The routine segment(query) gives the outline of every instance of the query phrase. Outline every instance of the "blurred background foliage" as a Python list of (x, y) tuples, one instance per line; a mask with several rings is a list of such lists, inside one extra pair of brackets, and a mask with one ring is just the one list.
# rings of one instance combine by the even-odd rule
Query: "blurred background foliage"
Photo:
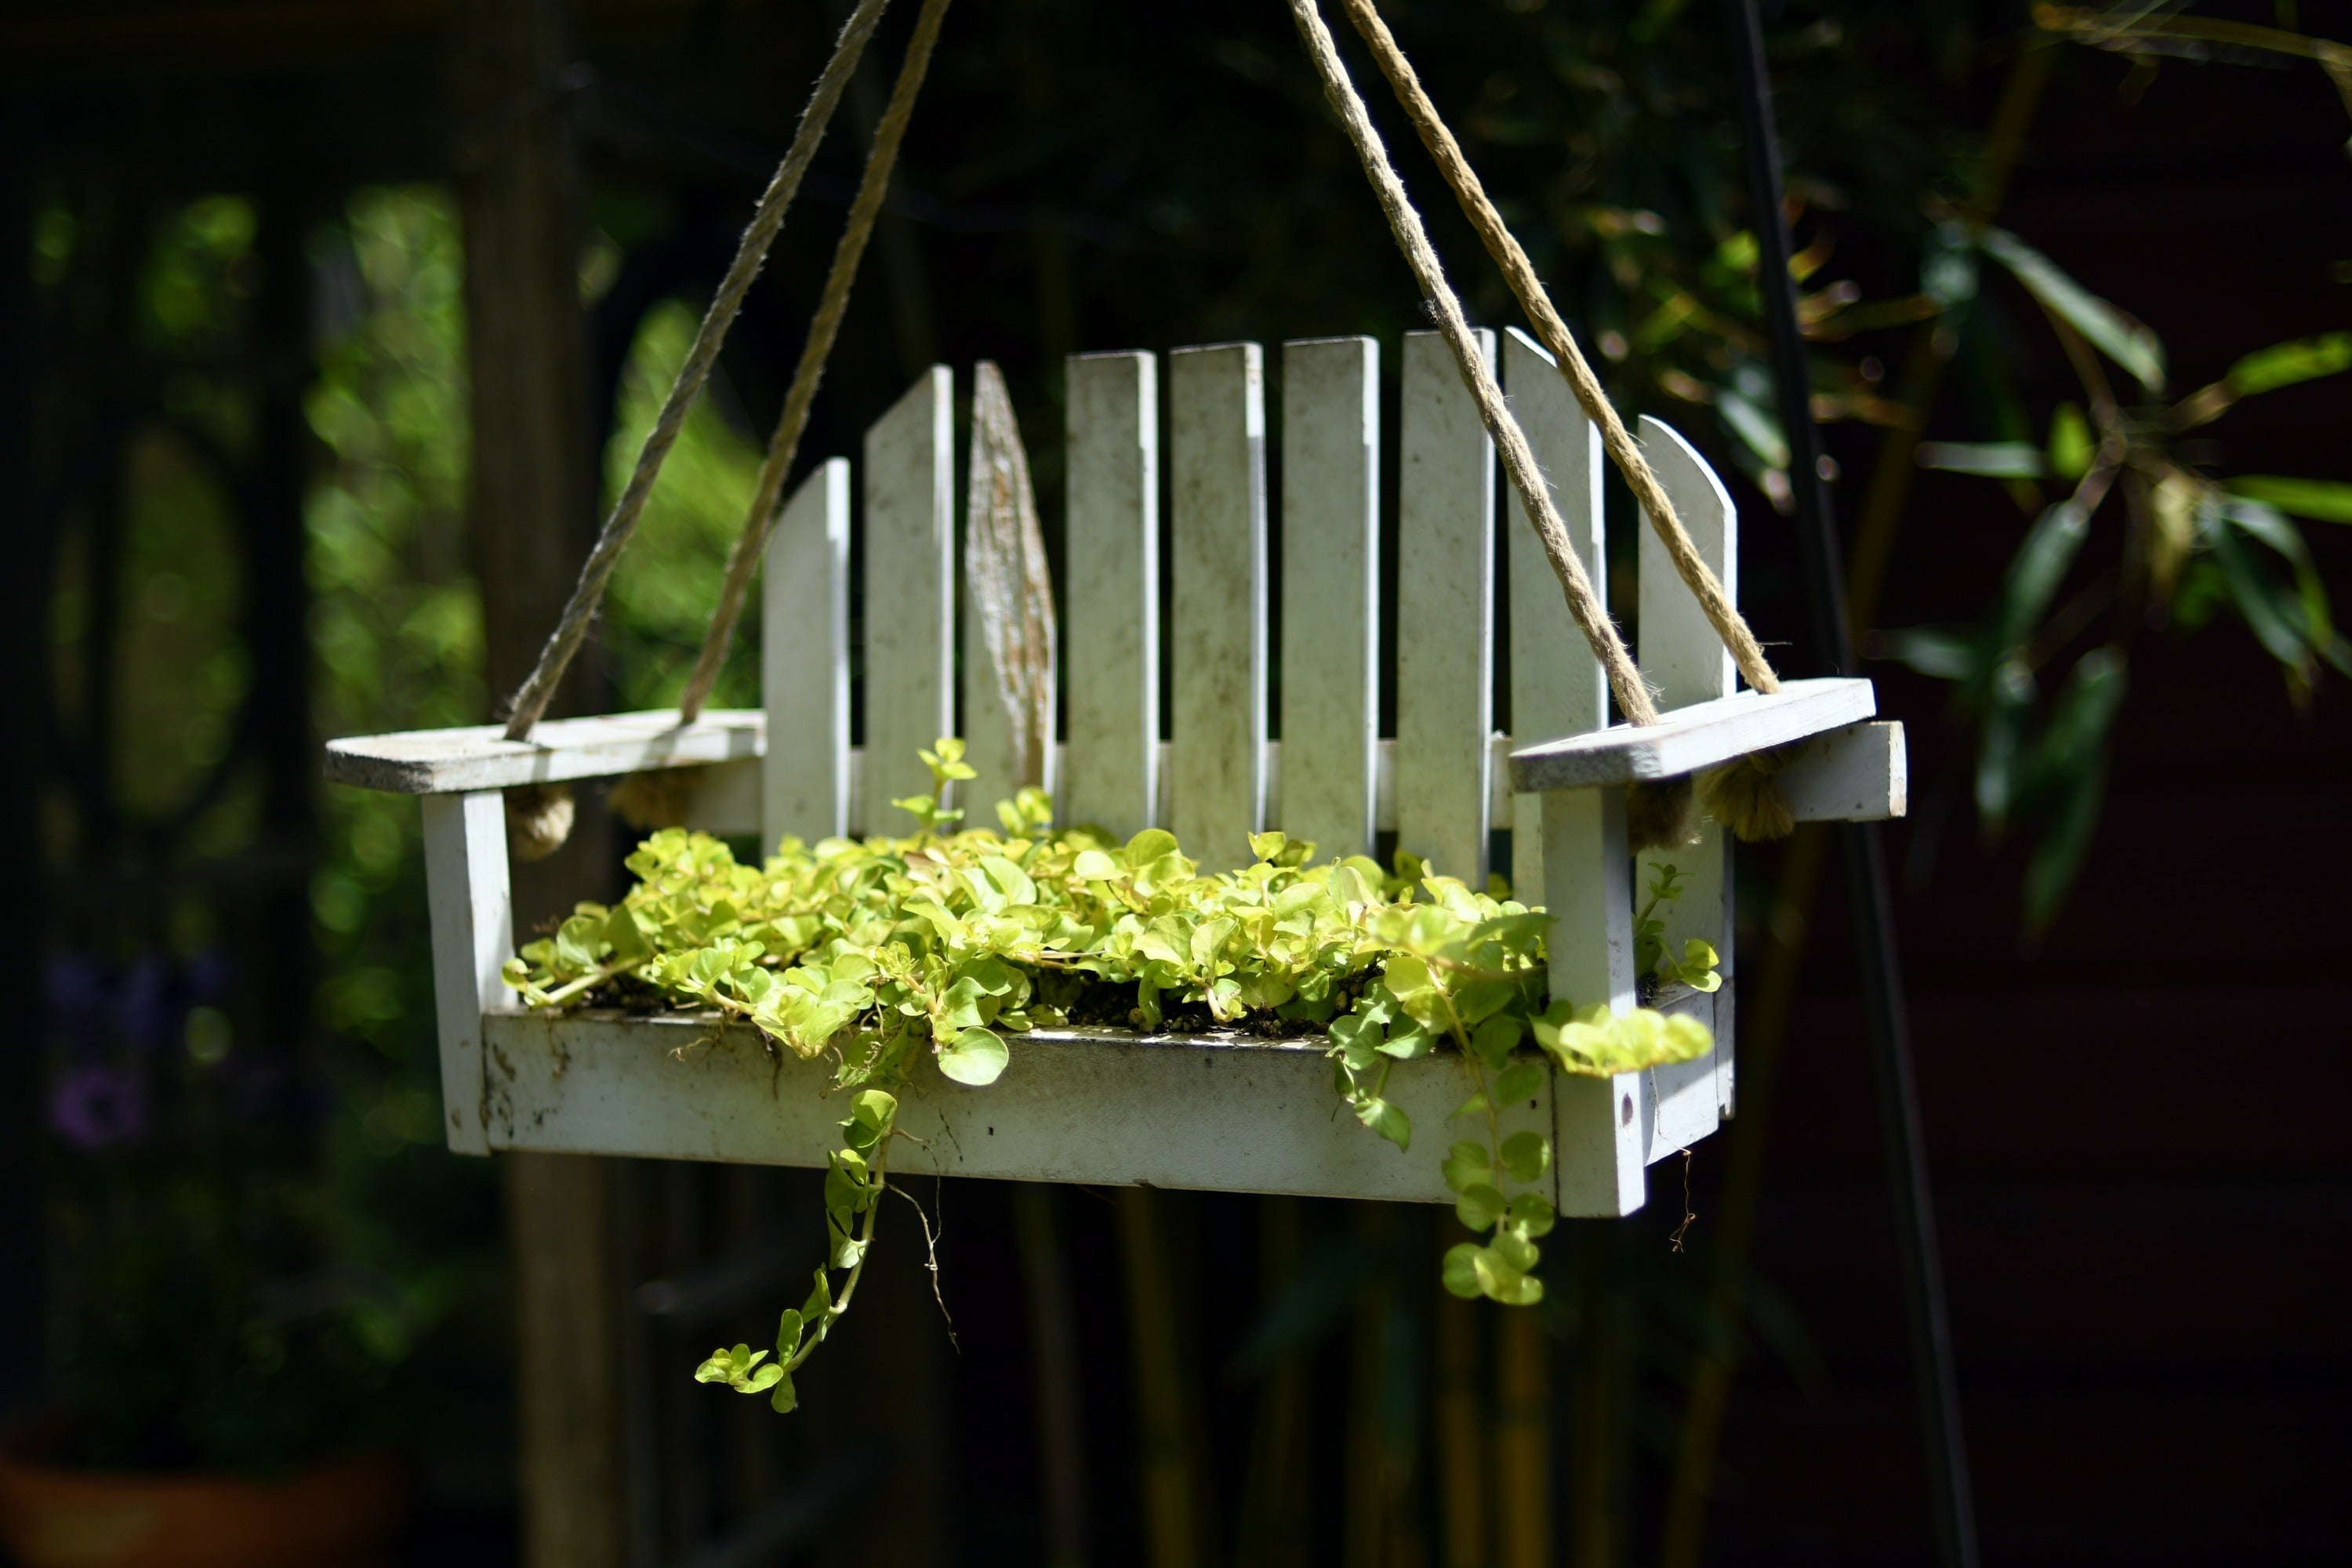
[[(1864, 646), (1950, 685), (1978, 829), (2033, 839), (2020, 905), (2028, 933), (2050, 930), (2092, 842), (2134, 654), (2150, 638), (2252, 637), (2299, 707), (2347, 664), (2306, 528), (2352, 522), (2352, 488), (2325, 474), (2240, 472), (2226, 440), (2277, 394), (2352, 367), (2352, 340), (2322, 320), (2287, 344), (2245, 343), (2216, 381), (2176, 385), (2162, 331), (1996, 221), (2049, 80), (2116, 80), (2116, 117), (2160, 115), (2167, 75), (2212, 69), (2344, 73), (2285, 4), (2215, 31), (2185, 7), (2133, 5), (2096, 12), (1939, 0), (1906, 7), (1825, 0), (1769, 10), (1815, 392), (1864, 531), (1881, 486), (1899, 497), (1917, 466), (1980, 476), (1981, 550), (2009, 561), (1993, 599), (1962, 622), (1879, 630)], [(498, 1247), (488, 1171), (443, 1155), (415, 810), (397, 797), (322, 790), (304, 893), (315, 962), (294, 1005), (272, 983), (281, 955), (198, 882), (74, 928), (49, 969), (61, 1344), (87, 1405), (114, 1411), (108, 1450), (266, 1466), (388, 1412), (306, 1405), (295, 1388), (373, 1390), (455, 1314), (479, 1312)], [(931, 357), (1005, 364), (1058, 552), (1061, 356), (1074, 350), (1418, 327), (1407, 281), (1276, 6), (1219, 2), (1175, 9), (1008, 0), (1002, 17), (957, 15), (805, 453), (852, 451), (860, 428)], [(146, 833), (177, 822), (184, 865), (231, 859), (260, 841), (259, 784), (228, 759), (257, 678), (237, 529), (258, 417), (248, 353), (267, 210), (255, 194), (220, 191), (142, 213), (64, 180), (45, 191), (32, 260), (45, 313), (118, 336), (162, 369), (121, 448), (119, 538), (89, 508), (61, 531), (47, 629), (55, 709), (112, 737), (108, 778), (74, 780), (48, 806), (57, 876), (72, 877), (90, 800)], [(1797, 626), (1785, 533), (1768, 521), (1788, 496), (1716, 8), (1664, 0), (1390, 0), (1383, 8), (1624, 407), (1669, 418), (1751, 485), (1746, 599), (1768, 631)], [(461, 236), (444, 185), (362, 184), (302, 226), (312, 305), (303, 535), (312, 729), (328, 736), (482, 721), (490, 708), (464, 516), (467, 453)], [(626, 472), (772, 149), (769, 114), (694, 90), (696, 67), (614, 62), (580, 110), (600, 152), (581, 286), (608, 384), (597, 389), (607, 489)], [(619, 707), (669, 700), (698, 637), (863, 139), (836, 131), (713, 389), (688, 426), (604, 609), (598, 655)], [(1749, 1331), (1809, 1368), (1804, 1334), (1759, 1287), (1744, 1328), (1721, 1324), (1645, 1251), (1613, 1298), (1558, 1293), (1570, 1329), (1620, 1312), (1640, 1425), (1661, 1445), (1694, 1348)], [(1238, 1377), (1336, 1331), (1399, 1243), (1353, 1232), (1324, 1238), (1251, 1332)], [(1374, 104), (1477, 318), (1507, 322), (1506, 296), (1392, 112)], [(699, 178), (665, 185), (631, 136), (692, 148)], [(799, 6), (781, 22), (798, 82), (822, 33)], [(743, 638), (717, 700), (755, 701), (756, 653)], [(1416, 1345), (1436, 1304), (1400, 1288), (1387, 1306)], [(230, 1415), (268, 1390), (284, 1422), (241, 1431)], [(262, 1102), (235, 1081), (248, 1058), (274, 1064)], [(1603, 1236), (1561, 1252), (1607, 1277)], [(880, 82), (866, 79), (844, 124), (870, 121)], [(453, 1380), (494, 1375), (455, 1351)]]

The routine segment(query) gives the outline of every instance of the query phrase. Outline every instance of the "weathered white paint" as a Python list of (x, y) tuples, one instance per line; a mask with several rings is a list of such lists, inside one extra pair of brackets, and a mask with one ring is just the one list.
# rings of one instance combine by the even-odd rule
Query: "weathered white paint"
[(604, 776), (755, 757), (761, 753), (764, 721), (757, 710), (706, 710), (692, 726), (679, 726), (675, 709), (604, 716), (542, 721), (527, 742), (508, 741), (498, 724), (337, 740), (327, 744), (324, 772), (328, 781), (390, 793), (421, 795), (453, 794)]
[(449, 1148), (459, 1153), (487, 1154), (483, 1032), (485, 1013), (509, 999), (499, 975), (504, 961), (515, 952), (502, 792), (488, 790), (458, 795), (430, 795), (421, 802), (443, 1100)]
[[(1333, 1109), (1330, 1065), (1319, 1042), (1269, 1042), (1224, 1037), (1139, 1036), (1120, 1031), (1058, 1030), (1008, 1036), (1012, 1061), (996, 1085), (971, 1090), (921, 1068), (903, 1103), (891, 1171), (900, 1176), (940, 1174), (1451, 1203), (1439, 1169), (1446, 1142), (1482, 1131), (1445, 1119), (1470, 1093), (1459, 1059), (1449, 1052), (1395, 1066), (1383, 1093), (1412, 1120), (1412, 1147), (1402, 1152)], [(846, 1098), (824, 1096), (830, 1064), (772, 1055), (754, 1031), (696, 1016), (547, 1015), (504, 1008), (486, 1017), (490, 1147), (822, 1167), (837, 1142)], [(1560, 1134), (1554, 1110), (1562, 1095), (1600, 1107), (1632, 1080), (1579, 1079), (1546, 1069), (1544, 1088), (1503, 1112), (1505, 1133), (1531, 1127)], [(1597, 1206), (1563, 1173), (1576, 1168), (1564, 1143), (1555, 1199), (1568, 1214), (1631, 1212), (1642, 1189), (1638, 1157), (1630, 1167), (1632, 1205)]]
[(866, 763), (864, 819), (851, 825), (861, 831), (896, 831), (906, 819), (887, 807), (892, 799), (931, 793), (930, 774), (916, 753), (954, 731), (953, 689), (954, 616), (952, 507), (951, 375), (946, 365), (934, 365), (867, 431), (865, 441), (864, 695)]
[[(1658, 909), (1668, 952), (1679, 953), (1689, 937), (1703, 939), (1716, 950), (1723, 983), (1713, 1009), (1716, 1047), (1709, 1058), (1657, 1068), (1649, 1077), (1654, 1097), (1654, 1154), (1684, 1147), (1714, 1131), (1729, 1092), (1715, 1081), (1732, 1061), (1735, 968), (1732, 934), (1730, 835), (1711, 820), (1701, 820), (1695, 843), (1645, 853), (1636, 867), (1635, 900), (1644, 901), (1661, 868), (1671, 864), (1682, 873), (1682, 897)], [(1645, 525), (1640, 531), (1638, 559), (1639, 614), (1637, 658), (1663, 709), (1670, 710), (1731, 696), (1738, 687), (1735, 661), (1679, 575), (1655, 530)], [(1738, 603), (1737, 513), (1727, 489), (1696, 449), (1668, 426), (1646, 416), (1639, 423), (1642, 448), (1702, 559)]]
[[(1609, 721), (1606, 677), (1566, 605), (1557, 575), (1516, 491), (1507, 487), (1506, 567), (1510, 622), (1510, 719), (1513, 733), (1532, 742), (1601, 730)], [(1603, 456), (1599, 429), (1583, 413), (1549, 353), (1516, 327), (1506, 332), (1503, 347), (1505, 385), (1574, 548), (1601, 603), (1607, 603), (1607, 563), (1602, 499)], [(1494, 825), (1513, 827), (1511, 879), (1514, 888), (1532, 891), (1543, 886), (1538, 807), (1531, 799), (1522, 817), (1507, 791), (1507, 768), (1497, 766), (1496, 790), (1504, 803)]]
[[(1868, 682), (1828, 679), (1695, 702), (1675, 682), (1729, 681), (1719, 643), (1673, 628), (1696, 610), (1644, 582), (1643, 659), (1674, 710), (1661, 727), (1602, 729), (1604, 689), (1515, 500), (1509, 521), (1515, 724), (1526, 744), (1486, 733), (1480, 644), (1416, 637), (1416, 664), (1465, 702), (1423, 702), (1404, 740), (1369, 742), (1370, 637), (1286, 644), (1288, 746), (1266, 742), (1262, 374), (1255, 347), (1181, 351), (1171, 364), (1179, 698), (1173, 744), (1157, 739), (1157, 389), (1150, 354), (1082, 356), (1070, 361), (1068, 609), (1064, 623), (1072, 732), (1057, 761), (1064, 816), (1129, 832), (1156, 819), (1230, 863), (1269, 806), (1307, 837), (1430, 822), (1419, 779), (1470, 805), (1449, 830), (1475, 861), (1487, 826), (1519, 826), (1542, 875), (1515, 855), (1520, 883), (1556, 912), (1551, 983), (1560, 994), (1633, 1005), (1633, 874), (1618, 785), (1688, 773), (1769, 746), (1791, 748), (1780, 784), (1801, 819), (1899, 816), (1906, 794), (1901, 726), (1875, 723)], [(845, 743), (847, 464), (829, 463), (793, 499), (768, 562), (764, 681), (793, 753), (764, 762), (767, 715), (718, 712), (681, 728), (671, 711), (551, 721), (520, 744), (493, 727), (340, 742), (329, 749), (331, 778), (424, 795), (436, 994), (451, 1146), (477, 1153), (496, 1146), (821, 1165), (841, 1107), (820, 1099), (821, 1066), (771, 1060), (753, 1036), (688, 1017), (529, 1016), (509, 1009), (498, 968), (513, 948), (500, 788), (666, 768), (697, 768), (680, 814), (693, 826), (731, 834), (888, 826), (887, 799), (924, 785), (911, 752), (949, 728), (953, 586), (948, 374), (937, 368), (868, 434), (868, 698), (881, 698), (877, 745), (905, 752), (903, 774), (866, 783), (866, 751)], [(1415, 1151), (1402, 1154), (1331, 1110), (1328, 1066), (1315, 1047), (1066, 1031), (1016, 1038), (1013, 1068), (995, 1089), (973, 1092), (923, 1074), (909, 1101), (898, 1170), (1448, 1202), (1433, 1157), (1463, 1089), (1446, 1058), (1399, 1068), (1389, 1090), (1416, 1121)], [(1376, 574), (1374, 356), (1369, 342), (1342, 339), (1286, 348), (1286, 560), (1333, 567), (1287, 575), (1285, 621), (1300, 632), (1364, 602)], [(1407, 351), (1407, 481), (1404, 578), (1421, 626), (1484, 623), (1492, 579), (1491, 464), (1441, 349), (1425, 338)], [(1664, 1072), (1599, 1080), (1558, 1077), (1510, 1118), (1553, 1130), (1562, 1213), (1622, 1215), (1643, 1201), (1643, 1166), (1705, 1129), (1691, 1088)], [(1504, 353), (1515, 402), (1588, 568), (1602, 569), (1597, 440), (1538, 348), (1515, 333)], [(1644, 426), (1653, 461), (1728, 583), (1731, 518), (1710, 546), (1712, 475), (1664, 426)], [(1434, 481), (1438, 460), (1475, 462), (1459, 494)], [(1451, 622), (1438, 589), (1486, 585)], [(1339, 826), (1298, 826), (1316, 798), (1333, 800)], [(1681, 995), (1669, 1007), (1729, 1024), (1706, 997)], [(1461, 731), (1423, 746), (1413, 737), (1442, 718)], [(1557, 791), (1523, 803), (1509, 788)]]
[(1872, 718), (1875, 710), (1872, 683), (1859, 678), (1821, 678), (1785, 681), (1777, 694), (1741, 691), (1732, 697), (1669, 712), (1659, 725), (1638, 728), (1617, 724), (1603, 731), (1517, 748), (1511, 752), (1512, 786), (1517, 792), (1532, 793), (1663, 779), (1695, 773), (1753, 752), (1781, 746)]
[[(1491, 442), (1442, 335), (1418, 331), (1404, 338), (1402, 376), (1398, 568), (1396, 804), (1399, 847), (1428, 858), (1435, 869), (1481, 888), (1486, 871), (1494, 633), (1495, 457)], [(1488, 364), (1495, 359), (1495, 334), (1481, 328), (1475, 335)]]
[(1372, 847), (1379, 652), (1379, 355), (1374, 339), (1350, 337), (1290, 342), (1283, 347), (1282, 564), (1283, 580), (1281, 727), (1286, 764), (1277, 802), (1269, 752), (1268, 821), (1295, 837), (1313, 841), (1326, 856), (1370, 852)]
[(787, 833), (810, 840), (847, 833), (851, 820), (850, 770), (849, 569), (851, 471), (847, 459), (835, 458), (821, 465), (788, 500), (768, 545), (763, 573), (761, 679), (768, 732), (780, 738), (775, 747), (762, 747), (760, 830), (763, 848), (772, 848)]
[(1073, 355), (1066, 360), (1067, 447), (1062, 680), (1068, 716), (1068, 745), (1058, 772), (1057, 809), (1064, 821), (1098, 823), (1123, 838), (1156, 822), (1155, 785), (1160, 732), (1159, 418), (1156, 361), (1149, 353)]
[(1163, 814), (1188, 853), (1211, 868), (1248, 863), (1248, 836), (1263, 826), (1267, 638), (1263, 368), (1259, 344), (1240, 343), (1179, 349), (1170, 355), (1170, 391), (1173, 583), (1173, 795)]
[[(1795, 744), (1793, 760), (1777, 779), (1798, 820), (1879, 820), (1903, 815), (1906, 783), (1902, 726), (1897, 722), (1853, 724)], [(749, 755), (726, 762), (681, 766), (691, 782), (683, 795), (680, 825), (720, 836), (761, 836), (761, 725), (754, 722), (737, 735), (748, 738)], [(1541, 816), (1536, 799), (1510, 794), (1513, 737), (1498, 733), (1489, 738), (1489, 810), (1492, 827), (1514, 828), (1523, 814), (1534, 837)], [(1375, 748), (1373, 824), (1378, 831), (1396, 830), (1393, 783), (1396, 742), (1388, 738)], [(1271, 741), (1265, 749), (1269, 821), (1277, 820), (1284, 798), (1285, 746)], [(850, 748), (848, 772), (853, 815), (861, 808), (864, 748)], [(1160, 742), (1156, 768), (1163, 778), (1171, 772), (1171, 746)], [(1056, 747), (1056, 773), (1069, 765), (1069, 746)], [(612, 773), (632, 771), (616, 765)]]
[(1869, 722), (1831, 731), (1793, 746), (1774, 780), (1797, 821), (1864, 821), (1903, 816), (1907, 812), (1907, 756), (1903, 725), (1898, 722)]
[[(1551, 994), (1588, 1006), (1603, 1001), (1621, 1013), (1635, 1005), (1628, 841), (1622, 790), (1586, 788), (1541, 795), (1545, 906), (1556, 920), (1547, 938)], [(1609, 1079), (1562, 1077), (1556, 1096), (1554, 1138), (1561, 1213), (1580, 1216), (1611, 1216), (1634, 1212), (1643, 1202), (1647, 1120), (1642, 1113), (1643, 1075), (1626, 1074)]]
[(720, 837), (744, 837), (764, 841), (763, 815), (764, 758), (711, 764), (691, 772), (677, 825)]

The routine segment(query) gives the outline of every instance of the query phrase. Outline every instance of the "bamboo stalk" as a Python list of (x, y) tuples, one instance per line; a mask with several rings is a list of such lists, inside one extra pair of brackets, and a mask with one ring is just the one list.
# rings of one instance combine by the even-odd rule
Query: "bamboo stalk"
[(1440, 1288), (1437, 1299), (1435, 1380), (1433, 1399), (1441, 1531), (1441, 1561), (1446, 1568), (1487, 1568), (1486, 1445), (1481, 1385), (1483, 1330), (1486, 1316), (1476, 1302), (1458, 1298)]
[[(1303, 1352), (1292, 1352), (1265, 1374), (1252, 1432), (1248, 1466), (1244, 1480), (1235, 1553), (1239, 1568), (1287, 1568), (1312, 1557), (1310, 1494), (1311, 1434), (1307, 1418), (1309, 1365)], [(1286, 1284), (1303, 1252), (1304, 1205), (1296, 1197), (1271, 1196), (1260, 1201), (1260, 1298), (1268, 1300)]]
[(1147, 1186), (1121, 1188), (1119, 1204), (1133, 1347), (1147, 1559), (1151, 1568), (1204, 1568), (1209, 1559), (1202, 1499), (1192, 1436), (1199, 1428), (1189, 1409), (1199, 1385), (1183, 1375), (1171, 1263), (1165, 1195)]
[(1548, 1323), (1537, 1309), (1504, 1309), (1489, 1314), (1495, 1321), (1494, 1470), (1496, 1489), (1496, 1563), (1500, 1568), (1548, 1568), (1553, 1561), (1553, 1523), (1551, 1505), (1550, 1360)]

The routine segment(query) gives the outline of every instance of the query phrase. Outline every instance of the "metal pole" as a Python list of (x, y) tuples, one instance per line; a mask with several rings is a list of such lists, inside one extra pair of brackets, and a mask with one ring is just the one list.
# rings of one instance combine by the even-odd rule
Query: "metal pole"
[[(1936, 1545), (1942, 1568), (1977, 1568), (1978, 1553), (1965, 1443), (1882, 840), (1874, 824), (1848, 824), (1842, 828), (1849, 902), (1856, 928), (1865, 1013), (1928, 1475)], [(1771, 339), (1778, 398), (1790, 449), (1790, 474), (1799, 521), (1798, 544), (1816, 655), (1835, 674), (1851, 674), (1855, 662), (1844, 601), (1843, 570), (1811, 405), (1807, 352), (1799, 328), (1780, 154), (1756, 0), (1726, 0), (1735, 86), (1743, 126), (1743, 157), (1758, 236), (1759, 291)]]

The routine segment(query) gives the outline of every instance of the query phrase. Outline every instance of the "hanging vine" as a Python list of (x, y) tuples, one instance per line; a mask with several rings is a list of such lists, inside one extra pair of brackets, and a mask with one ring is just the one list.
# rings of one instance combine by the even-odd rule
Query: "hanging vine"
[[(1498, 879), (1480, 892), (1402, 852), (1392, 873), (1363, 855), (1314, 863), (1315, 847), (1274, 831), (1251, 837), (1252, 865), (1205, 876), (1165, 829), (1145, 829), (1121, 844), (1095, 829), (1053, 826), (1049, 798), (1034, 787), (996, 806), (997, 829), (968, 829), (947, 803), (952, 784), (973, 776), (957, 740), (924, 752), (934, 791), (894, 802), (918, 822), (910, 837), (784, 842), (762, 866), (744, 866), (720, 840), (675, 828), (655, 833), (627, 860), (638, 882), (616, 906), (588, 904), (506, 964), (506, 980), (534, 1007), (643, 1002), (705, 1010), (752, 1026), (780, 1051), (833, 1061), (835, 1087), (854, 1091), (824, 1184), (829, 1253), (805, 1304), (782, 1313), (774, 1354), (740, 1345), (714, 1352), (696, 1375), (793, 1408), (793, 1375), (850, 1304), (874, 1234), (901, 1090), (925, 1058), (948, 1078), (977, 1089), (996, 1081), (1011, 1057), (1007, 1036), (1075, 1024), (1325, 1038), (1338, 1095), (1365, 1127), (1407, 1150), (1414, 1129), (1385, 1090), (1395, 1066), (1444, 1052), (1459, 1064), (1466, 1096), (1452, 1115), (1484, 1132), (1451, 1144), (1442, 1167), (1468, 1239), (1444, 1255), (1443, 1280), (1455, 1294), (1526, 1306), (1542, 1299), (1538, 1242), (1557, 1221), (1551, 1202), (1535, 1189), (1554, 1159), (1549, 1138), (1533, 1130), (1504, 1134), (1498, 1108), (1536, 1092), (1548, 1060), (1563, 1072), (1605, 1077), (1704, 1056), (1713, 1038), (1696, 1019), (1548, 994), (1544, 911), (1513, 900)], [(1670, 956), (1656, 910), (1679, 895), (1677, 874), (1660, 872), (1636, 923), (1643, 978), (1715, 990), (1717, 953), (1697, 939)]]

